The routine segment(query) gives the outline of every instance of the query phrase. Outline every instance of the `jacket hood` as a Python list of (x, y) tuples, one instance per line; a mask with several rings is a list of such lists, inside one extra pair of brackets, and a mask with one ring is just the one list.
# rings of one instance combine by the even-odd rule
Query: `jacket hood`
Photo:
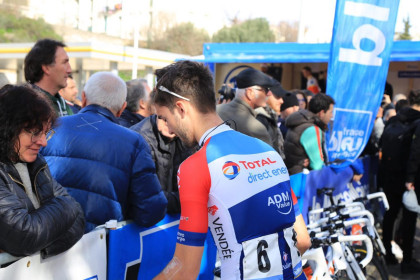
[(269, 114), (264, 107), (259, 107), (255, 109), (255, 112), (258, 114), (264, 115), (265, 117), (270, 118), (270, 115)]
[(307, 110), (300, 110), (288, 116), (286, 119), (285, 125), (289, 128), (293, 128), (305, 123), (316, 123), (316, 119), (318, 119), (313, 113)]
[(397, 115), (400, 121), (405, 122), (410, 122), (410, 123), (418, 119), (420, 119), (420, 111), (418, 111), (409, 107), (408, 107), (401, 109)]
[(255, 109), (255, 111), (257, 114), (258, 115), (260, 114), (266, 117), (277, 121), (278, 116), (272, 108), (268, 106), (264, 107), (259, 107)]

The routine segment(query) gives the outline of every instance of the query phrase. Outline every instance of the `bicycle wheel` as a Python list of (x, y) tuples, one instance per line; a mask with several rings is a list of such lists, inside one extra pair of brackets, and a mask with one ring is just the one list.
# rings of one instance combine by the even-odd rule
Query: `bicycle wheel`
[(370, 263), (364, 268), (364, 272), (367, 280), (379, 280), (377, 279), (384, 280), (388, 280), (389, 278), (388, 270), (387, 270), (383, 256), (379, 256), (375, 254), (374, 254), (372, 259)]
[[(372, 259), (368, 265), (364, 268), (363, 269), (363, 273), (367, 280), (387, 280), (389, 279), (389, 275), (384, 257), (375, 249), (375, 251), (373, 254)], [(357, 260), (359, 261), (363, 258), (366, 253), (365, 247), (357, 245), (353, 245), (352, 248)]]
[(351, 277), (349, 277), (346, 271), (341, 271), (337, 273), (338, 274), (334, 276), (337, 277), (334, 279), (341, 280), (352, 280)]

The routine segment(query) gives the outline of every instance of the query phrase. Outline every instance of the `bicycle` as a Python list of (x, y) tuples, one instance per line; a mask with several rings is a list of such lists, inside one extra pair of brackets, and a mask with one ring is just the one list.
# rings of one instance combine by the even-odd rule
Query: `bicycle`
[[(343, 279), (388, 279), (388, 272), (384, 261), (385, 250), (383, 244), (375, 227), (373, 214), (366, 210), (366, 202), (376, 198), (382, 199), (386, 210), (389, 208), (385, 193), (376, 193), (367, 195), (365, 198), (357, 198), (352, 202), (345, 204), (335, 204), (332, 197), (333, 188), (322, 188), (317, 191), (318, 195), (322, 194), (327, 195), (330, 199), (331, 205), (323, 208), (308, 211), (308, 228), (315, 243), (320, 242), (316, 238), (329, 238), (335, 234), (349, 233), (349, 228), (357, 225), (362, 224), (359, 235), (364, 235), (369, 237), (373, 246), (373, 251), (371, 261), (363, 267), (363, 276), (355, 265), (350, 265), (351, 270), (346, 266), (347, 278)], [(351, 245), (342, 245), (345, 254), (351, 258), (352, 254), (358, 260), (364, 260), (368, 252), (366, 243), (362, 247), (360, 240), (356, 243), (353, 241)], [(333, 258), (332, 262), (338, 262)], [(352, 259), (348, 261), (355, 263)], [(342, 268), (338, 267), (338, 270), (343, 270)], [(329, 245), (324, 242), (324, 246)], [(322, 218), (318, 217), (322, 214)], [(348, 235), (348, 237), (356, 235)]]

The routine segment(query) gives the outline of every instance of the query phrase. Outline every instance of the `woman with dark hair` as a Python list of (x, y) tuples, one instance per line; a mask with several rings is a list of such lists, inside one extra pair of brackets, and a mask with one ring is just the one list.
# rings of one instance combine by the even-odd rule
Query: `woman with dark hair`
[(307, 93), (303, 90), (294, 90), (291, 92), (295, 93), (296, 96), (298, 100), (299, 104), (299, 108), (300, 110), (304, 109), (308, 109), (308, 104), (309, 102), (307, 97)]
[(63, 252), (73, 246), (82, 236), (84, 232), (84, 216), (80, 206), (52, 177), (44, 158), (39, 154), (39, 150), (47, 145), (47, 141), (53, 134), (53, 130), (57, 117), (47, 99), (26, 86), (18, 86), (6, 85), (0, 91), (0, 233), (0, 250), (16, 256), (27, 256), (39, 251), (44, 258)]

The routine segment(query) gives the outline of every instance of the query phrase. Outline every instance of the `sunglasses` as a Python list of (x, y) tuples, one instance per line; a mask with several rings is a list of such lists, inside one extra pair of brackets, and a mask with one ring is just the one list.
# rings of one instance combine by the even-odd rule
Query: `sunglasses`
[(260, 87), (250, 87), (256, 90), (264, 92), (266, 95), (270, 90), (270, 88)]
[(188, 101), (190, 101), (190, 99), (182, 96), (176, 93), (169, 90), (165, 87), (163, 86), (159, 86), (158, 88), (159, 90), (170, 94), (181, 99)]

